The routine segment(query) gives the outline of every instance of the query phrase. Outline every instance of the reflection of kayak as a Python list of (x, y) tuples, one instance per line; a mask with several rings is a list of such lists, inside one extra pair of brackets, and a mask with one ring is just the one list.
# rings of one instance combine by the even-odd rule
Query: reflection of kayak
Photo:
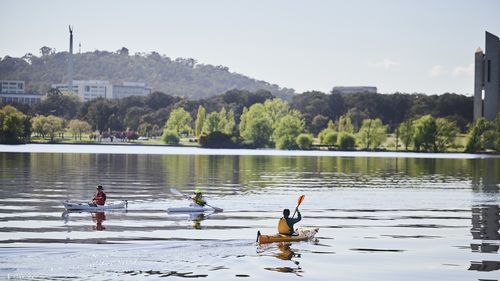
[(210, 207), (206, 206), (200, 206), (196, 204), (192, 204), (192, 205), (185, 207), (176, 207), (168, 208), (167, 211), (173, 213), (177, 212), (178, 213), (195, 213), (212, 212), (215, 210), (214, 209)]
[(277, 242), (288, 242), (303, 241), (308, 240), (314, 237), (319, 230), (318, 228), (298, 228), (297, 231), (298, 235), (289, 236), (285, 235), (278, 234), (272, 235), (261, 235), (259, 230), (257, 239), (260, 244), (261, 244)]
[(124, 201), (118, 201), (106, 204), (101, 206), (102, 205), (92, 206), (94, 205), (89, 205), (89, 203), (76, 202), (64, 201), (63, 203), (64, 207), (68, 210), (75, 210), (96, 211), (100, 211), (107, 210), (120, 209), (127, 208), (128, 202), (127, 204), (127, 200), (122, 200)]

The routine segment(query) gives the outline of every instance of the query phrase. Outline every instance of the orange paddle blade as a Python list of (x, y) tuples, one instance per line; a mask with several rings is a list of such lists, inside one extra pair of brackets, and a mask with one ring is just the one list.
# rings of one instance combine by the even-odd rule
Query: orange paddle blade
[(305, 197), (305, 195), (301, 195), (298, 200), (297, 207), (301, 204)]

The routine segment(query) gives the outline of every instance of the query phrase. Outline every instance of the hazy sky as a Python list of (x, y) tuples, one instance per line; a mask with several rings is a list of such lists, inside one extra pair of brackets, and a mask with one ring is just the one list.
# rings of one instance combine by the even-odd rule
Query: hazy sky
[(500, 0), (415, 0), (317, 1), (313, 0), (295, 1), (290, 0), (274, 1), (270, 0), (180, 1), (113, 1), (91, 0), (74, 1), (2, 0), (0, 4), (0, 56), (21, 56), (29, 52), (39, 55), (39, 48), (43, 46), (54, 47), (59, 51), (68, 49), (68, 24), (73, 25), (76, 51), (80, 42), (82, 52), (98, 50), (115, 51), (124, 46), (132, 53), (156, 51), (172, 58), (191, 57), (202, 63), (228, 66), (231, 71), (294, 89), (298, 92), (310, 90), (330, 91), (333, 86), (368, 85), (377, 86), (380, 93), (405, 92), (423, 92), (431, 94), (450, 92), (469, 94), (473, 93), (473, 57), (477, 47), (484, 48), (484, 34), (486, 29), (500, 37)]

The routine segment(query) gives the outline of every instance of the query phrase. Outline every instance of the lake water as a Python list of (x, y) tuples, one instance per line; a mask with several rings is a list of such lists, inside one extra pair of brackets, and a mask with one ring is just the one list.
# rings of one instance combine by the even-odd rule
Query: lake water
[[(273, 280), (500, 280), (499, 192), (500, 188), (500, 158), (460, 154), (365, 153), (260, 151), (121, 146), (91, 146), (25, 145), (21, 146), (0, 146), (0, 279), (32, 279), (69, 280), (196, 278), (219, 280), (249, 279)], [(316, 241), (259, 246), (255, 243), (256, 233), (274, 234), (283, 208), (294, 208), (301, 193), (306, 197), (300, 208), (304, 219), (296, 226), (320, 228)], [(110, 201), (128, 199), (128, 211), (108, 211), (103, 213), (65, 212), (61, 202), (67, 199), (88, 201), (92, 196), (98, 183), (103, 185)], [(201, 215), (168, 214), (166, 208), (185, 206), (190, 202), (171, 193), (170, 187), (190, 195), (196, 187), (202, 189), (212, 205), (223, 208), (225, 212)]]

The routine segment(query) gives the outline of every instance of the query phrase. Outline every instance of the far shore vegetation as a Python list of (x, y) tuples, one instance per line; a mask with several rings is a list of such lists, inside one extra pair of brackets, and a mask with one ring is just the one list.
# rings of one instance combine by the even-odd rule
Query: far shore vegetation
[(466, 152), (471, 153), (500, 151), (500, 113), (494, 123), (481, 118), (472, 123), (472, 98), (454, 94), (429, 96), (421, 94), (379, 94), (367, 93), (351, 94), (325, 93), (313, 91), (295, 95), (291, 101), (282, 100), (265, 91), (252, 92), (237, 90), (232, 90), (218, 96), (196, 100), (155, 92), (145, 97), (131, 97), (115, 100), (100, 98), (86, 102), (80, 101), (76, 95), (52, 89), (38, 103), (31, 107), (19, 104), (0, 105), (0, 143), (10, 144), (35, 142), (60, 143), (109, 143), (132, 142), (145, 144), (198, 146), (216, 148), (272, 148), (290, 150), (328, 149), (337, 150), (444, 152)]

